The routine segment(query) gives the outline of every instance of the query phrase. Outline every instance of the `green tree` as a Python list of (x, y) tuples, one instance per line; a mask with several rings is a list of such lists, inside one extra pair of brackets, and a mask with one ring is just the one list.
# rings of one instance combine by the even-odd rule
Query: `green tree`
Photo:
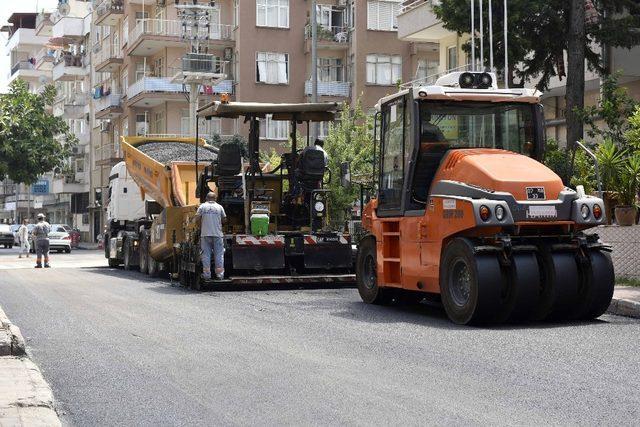
[(64, 166), (65, 159), (69, 157), (71, 148), (77, 143), (77, 139), (70, 131), (63, 119), (53, 116), (46, 108), (52, 105), (56, 92), (52, 85), (47, 85), (41, 94), (30, 93), (26, 82), (18, 78), (9, 85), (9, 93), (0, 96), (0, 178), (8, 177), (15, 182), (30, 184), (34, 183), (40, 175)]
[[(329, 197), (331, 222), (339, 225), (349, 218), (349, 212), (354, 202), (359, 199), (359, 184), (370, 187), (373, 181), (373, 163), (374, 145), (372, 132), (373, 128), (373, 118), (365, 114), (362, 107), (359, 99), (351, 108), (345, 102), (338, 121), (331, 125), (324, 147), (329, 157), (329, 166), (332, 178), (328, 187), (331, 191)], [(345, 188), (340, 181), (340, 167), (343, 162), (350, 162), (351, 176), (354, 183), (350, 188)]]
[[(587, 107), (578, 110), (578, 117), (588, 126), (587, 133), (592, 139), (597, 137), (603, 140), (610, 140), (621, 148), (626, 148), (628, 138), (625, 136), (629, 128), (629, 124), (638, 104), (633, 98), (628, 95), (626, 88), (619, 86), (618, 81), (620, 73), (616, 73), (606, 77), (603, 83), (601, 92), (602, 94), (596, 105)], [(605, 122), (605, 127), (599, 126), (598, 123), (601, 120)]]

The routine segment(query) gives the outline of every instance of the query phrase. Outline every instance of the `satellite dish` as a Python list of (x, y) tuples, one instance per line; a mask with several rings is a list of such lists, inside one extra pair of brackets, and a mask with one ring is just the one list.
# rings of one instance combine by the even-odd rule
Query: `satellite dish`
[(58, 9), (59, 13), (63, 16), (64, 16), (68, 15), (70, 11), (70, 7), (68, 3), (64, 2), (59, 4)]

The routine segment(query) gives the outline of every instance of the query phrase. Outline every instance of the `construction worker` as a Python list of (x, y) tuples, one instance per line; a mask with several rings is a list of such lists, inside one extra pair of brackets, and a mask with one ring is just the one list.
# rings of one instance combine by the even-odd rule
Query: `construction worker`
[(195, 218), (196, 220), (200, 220), (201, 230), (201, 257), (203, 268), (203, 273), (202, 275), (204, 279), (211, 279), (211, 257), (213, 252), (215, 264), (215, 274), (218, 279), (224, 279), (224, 245), (222, 225), (223, 220), (227, 217), (223, 207), (217, 203), (217, 195), (212, 192), (208, 192), (205, 203), (201, 204), (198, 209)]
[(28, 259), (30, 250), (29, 235), (27, 224), (29, 223), (28, 219), (24, 219), (22, 224), (19, 228), (17, 233), (19, 238), (21, 251), (18, 258), (22, 258), (23, 253)]
[(42, 212), (37, 215), (38, 220), (32, 232), (34, 238), (36, 253), (36, 264), (35, 268), (42, 268), (42, 257), (44, 257), (44, 268), (50, 268), (49, 259), (49, 240), (48, 236), (51, 230), (51, 227), (49, 223), (45, 221), (45, 216)]
[(305, 147), (301, 153), (300, 157), (303, 158), (306, 153), (307, 152), (311, 150), (317, 150), (322, 152), (324, 156), (324, 166), (327, 167), (328, 165), (328, 156), (326, 152), (323, 147), (324, 147), (324, 142), (323, 140), (319, 138), (315, 140), (314, 145)]

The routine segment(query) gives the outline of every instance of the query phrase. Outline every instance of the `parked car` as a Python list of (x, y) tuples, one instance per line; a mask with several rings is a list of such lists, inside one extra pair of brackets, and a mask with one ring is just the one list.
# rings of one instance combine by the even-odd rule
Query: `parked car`
[(74, 229), (66, 224), (56, 224), (51, 227), (57, 226), (55, 227), (60, 226), (64, 228), (69, 234), (71, 238), (71, 247), (74, 248), (78, 248), (80, 242), (81, 234), (78, 230)]
[(18, 230), (20, 226), (20, 224), (14, 224), (10, 226), (10, 227), (14, 237), (14, 245), (19, 246), (20, 244), (18, 233)]
[(12, 231), (10, 225), (6, 224), (0, 224), (0, 245), (4, 245), (5, 248), (12, 248), (14, 245), (14, 236)]
[[(49, 234), (49, 245), (50, 251), (53, 251), (70, 253), (72, 248), (71, 243), (71, 236), (65, 229), (63, 225), (57, 224), (51, 225), (51, 230)], [(30, 233), (31, 252), (36, 253), (35, 240), (32, 234)]]

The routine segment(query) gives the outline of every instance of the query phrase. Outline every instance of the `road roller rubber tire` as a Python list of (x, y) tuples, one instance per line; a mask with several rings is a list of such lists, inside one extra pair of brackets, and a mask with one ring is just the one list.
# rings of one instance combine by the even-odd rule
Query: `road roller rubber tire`
[(493, 254), (475, 254), (472, 243), (468, 239), (456, 238), (449, 243), (444, 249), (440, 265), (440, 287), (442, 303), (450, 320), (456, 324), (486, 323), (494, 321), (496, 312), (501, 311), (501, 296), (504, 286), (504, 279), (497, 256)]
[(149, 274), (149, 256), (148, 252), (149, 246), (149, 236), (147, 232), (143, 231), (141, 235), (139, 253), (139, 269), (141, 273), (145, 274)]
[(542, 247), (539, 253), (539, 258), (541, 270), (541, 286), (538, 304), (533, 313), (533, 319), (538, 320), (558, 320), (570, 318), (575, 309), (575, 303), (578, 293), (578, 288), (580, 280), (580, 275), (574, 252), (552, 252)]
[(392, 290), (382, 288), (378, 286), (377, 273), (377, 260), (376, 243), (374, 238), (369, 237), (364, 239), (359, 243), (356, 265), (356, 278), (358, 290), (362, 300), (367, 304), (386, 305), (392, 302)]
[[(538, 304), (540, 289), (540, 275), (539, 266), (535, 254), (531, 252), (524, 252), (520, 253), (514, 253), (511, 258), (511, 264), (507, 270), (509, 287), (506, 298), (504, 300), (501, 315), (505, 317), (504, 320), (515, 321), (520, 321), (529, 320), (533, 318), (534, 311)], [(504, 321), (501, 317), (498, 321)]]
[(576, 307), (577, 310), (575, 314), (577, 319), (588, 320), (594, 319), (604, 314), (611, 302), (613, 295), (615, 283), (615, 278), (613, 265), (610, 254), (606, 252), (598, 250), (593, 250), (588, 252), (588, 262), (581, 265), (582, 281), (579, 296), (579, 301)]

